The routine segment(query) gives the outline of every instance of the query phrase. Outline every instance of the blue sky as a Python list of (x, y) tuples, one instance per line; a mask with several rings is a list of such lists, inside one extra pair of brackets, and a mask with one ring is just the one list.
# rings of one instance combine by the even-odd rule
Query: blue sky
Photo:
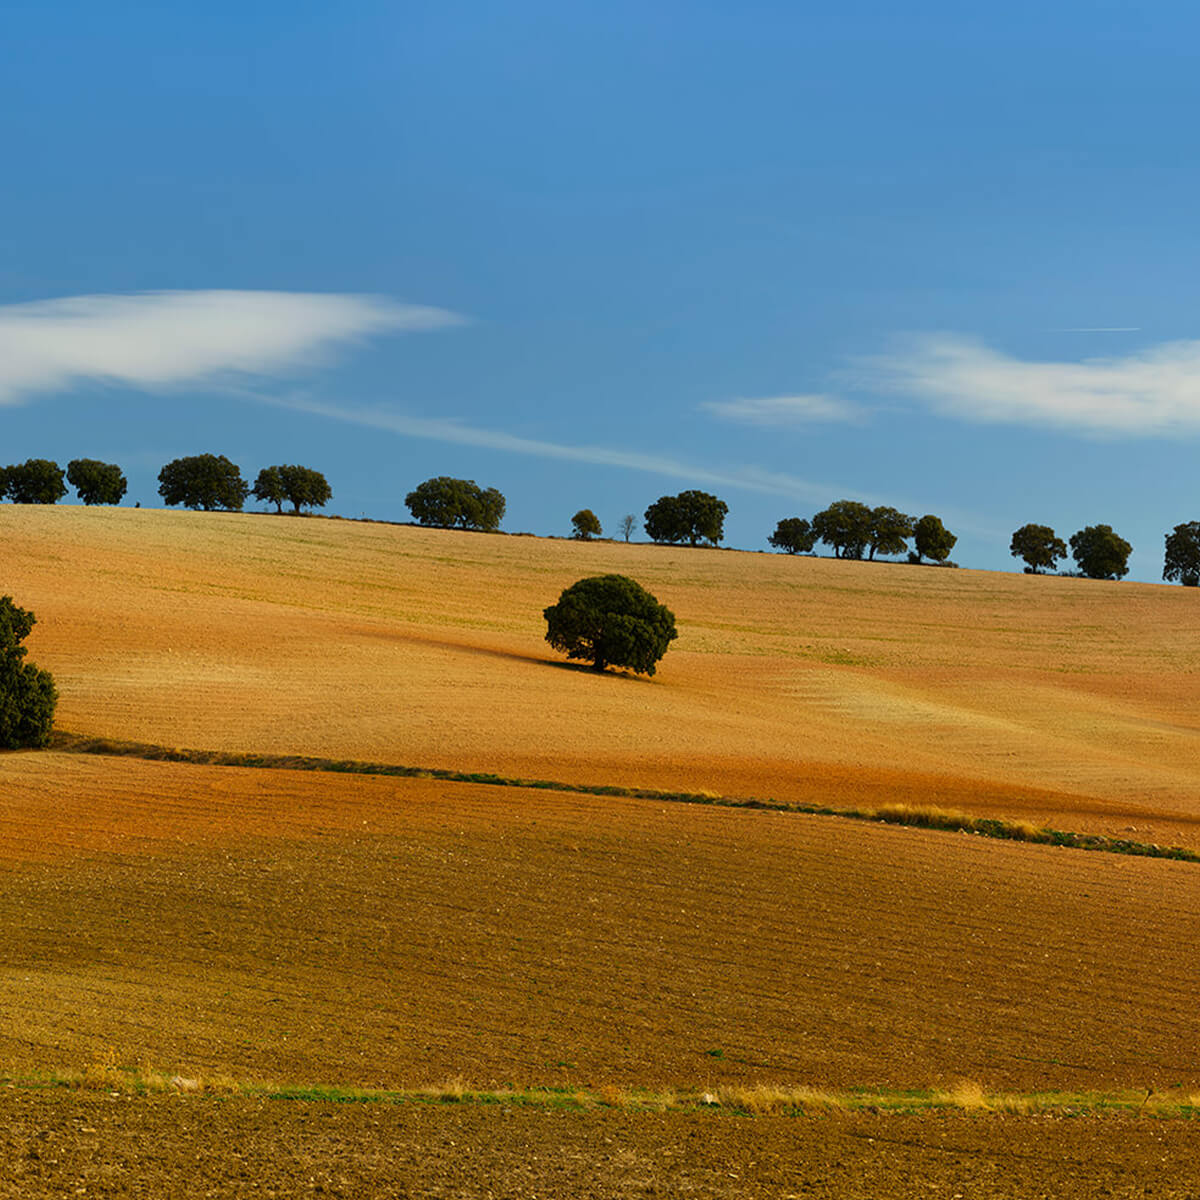
[(726, 544), (760, 550), (776, 522), (848, 497), (941, 515), (960, 538), (953, 557), (965, 566), (1018, 569), (1007, 548), (1012, 529), (1034, 520), (1066, 536), (1086, 524), (1110, 523), (1134, 545), (1131, 578), (1158, 580), (1165, 532), (1200, 515), (1200, 384), (1197, 9), (1182, 3), (718, 3), (273, 3), (112, 3), (8, 3), (0, 45), (0, 129), (6, 169), (0, 196), (0, 459), (99, 457), (125, 467), (132, 501), (155, 506), (158, 468), (183, 453), (227, 453), (251, 480), (261, 466), (298, 460), (327, 474), (338, 514), (407, 520), (403, 495), (431, 474), (466, 476), (505, 492), (508, 530), (566, 534), (577, 508), (592, 507), (609, 531), (663, 494), (698, 486), (727, 500)]

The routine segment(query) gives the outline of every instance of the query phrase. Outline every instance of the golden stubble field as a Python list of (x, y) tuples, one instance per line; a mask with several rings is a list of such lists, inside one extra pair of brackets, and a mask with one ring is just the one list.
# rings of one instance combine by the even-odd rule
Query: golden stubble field
[[(858, 804), (916, 801), (1155, 841), (1200, 845), (1200, 595), (1181, 588), (673, 548), (481, 535), (326, 520), (156, 511), (0, 507), (5, 589), (38, 614), (31, 656), (53, 671), (63, 691), (58, 724), (67, 730), (191, 747), (332, 756), (545, 778)], [(577, 577), (610, 571), (632, 574), (677, 613), (680, 634), (654, 679), (595, 675), (562, 662), (545, 643), (541, 610)]]

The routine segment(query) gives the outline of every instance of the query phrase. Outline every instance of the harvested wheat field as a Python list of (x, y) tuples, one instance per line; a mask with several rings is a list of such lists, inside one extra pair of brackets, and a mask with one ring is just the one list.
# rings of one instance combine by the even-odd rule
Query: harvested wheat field
[[(638, 545), (572, 542), (267, 516), (5, 505), (0, 511), (7, 589), (39, 615), (32, 656), (53, 671), (63, 693), (58, 724), (72, 732), (212, 749), (321, 755), (553, 779), (861, 804), (912, 801), (1200, 848), (1200, 658), (1196, 593), (1190, 589)], [(595, 674), (562, 662), (545, 643), (541, 610), (577, 577), (609, 571), (632, 574), (677, 613), (680, 635), (654, 679)]]
[[(323, 1192), (338, 1195), (940, 1195), (1195, 1196), (1200, 1035), (1196, 1005), (1200, 864), (1027, 844), (826, 816), (440, 779), (207, 765), (49, 750), (0, 756), (0, 1076), (0, 1195)], [(334, 521), (136, 511), (0, 507), (7, 592), (38, 615), (30, 657), (56, 674), (62, 727), (75, 735), (260, 754), (307, 755), (551, 780), (858, 807), (928, 804), (1123, 837), (1200, 847), (1194, 594), (1176, 589), (715, 552), (470, 535)], [(652, 680), (567, 667), (543, 643), (540, 610), (575, 578), (612, 569), (634, 575), (676, 611), (681, 635)]]

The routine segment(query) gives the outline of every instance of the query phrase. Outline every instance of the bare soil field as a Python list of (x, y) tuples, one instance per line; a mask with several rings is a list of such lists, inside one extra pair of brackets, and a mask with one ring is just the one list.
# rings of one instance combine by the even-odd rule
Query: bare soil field
[(22, 1200), (63, 1195), (173, 1197), (255, 1195), (505, 1200), (541, 1196), (618, 1200), (638, 1196), (861, 1200), (900, 1196), (1034, 1198), (1195, 1200), (1200, 1182), (1196, 1163), (1200, 1129), (1195, 1123), (1109, 1118), (1094, 1121), (1011, 1117), (843, 1115), (827, 1118), (741, 1118), (716, 1114), (588, 1112), (579, 1113), (414, 1105), (334, 1104), (180, 1097), (69, 1096), (0, 1091), (0, 1158), (10, 1169), (0, 1175), (0, 1198)]
[[(185, 746), (345, 757), (580, 781), (871, 804), (899, 798), (1153, 841), (1200, 845), (1200, 641), (1195, 636), (1197, 594), (1182, 588), (648, 546), (493, 536), (316, 519), (111, 509), (0, 507), (6, 589), (39, 615), (31, 656), (54, 672), (62, 691), (59, 723), (68, 730)], [(601, 676), (560, 661), (545, 643), (541, 610), (577, 577), (608, 571), (633, 574), (677, 613), (680, 635), (654, 679)]]
[[(33, 752), (0, 755), (0, 1078), (0, 1196), (207, 1194), (861, 1196), (1196, 1196), (1197, 1122), (1132, 1114), (736, 1116), (726, 1111), (536, 1111), (502, 1105), (343, 1104), (237, 1096), (129, 1095), (32, 1087), (27, 1080), (141, 1067), (191, 1077), (404, 1089), (459, 1078), (473, 1085), (602, 1089), (794, 1086), (904, 1090), (974, 1081), (991, 1091), (1200, 1092), (1200, 1019), (1196, 1006), (1200, 867), (822, 817), (430, 780), (248, 769)], [(75, 733), (202, 748), (357, 759), (539, 778), (870, 807), (896, 801), (1200, 848), (1200, 652), (1192, 591), (722, 552), (482, 536), (333, 521), (208, 514), (0, 506), (5, 591), (38, 614), (30, 658), (56, 674), (60, 725)], [(613, 570), (634, 575), (676, 611), (681, 635), (653, 679), (596, 674), (560, 662), (544, 643), (541, 609), (579, 576)]]
[(412, 780), (205, 767), (29, 753), (6, 758), (0, 830), (0, 1059), (11, 1070), (113, 1063), (195, 1075), (401, 1088), (461, 1077), (475, 1085), (698, 1086), (765, 1083), (843, 1088), (920, 1088), (969, 1078), (994, 1091), (1200, 1090), (1200, 1014), (1195, 1003), (1200, 867), (827, 818)]

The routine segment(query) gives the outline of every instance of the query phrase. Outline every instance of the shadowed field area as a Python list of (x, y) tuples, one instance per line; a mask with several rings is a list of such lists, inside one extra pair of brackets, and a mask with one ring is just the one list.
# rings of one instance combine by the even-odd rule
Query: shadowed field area
[[(1200, 846), (1200, 714), (1196, 595), (1187, 589), (610, 543), (579, 543), (264, 516), (6, 506), (0, 510), (8, 589), (39, 615), (30, 654), (55, 674), (63, 694), (59, 724), (70, 731), (205, 748), (325, 755), (590, 782), (852, 803), (921, 802), (1160, 842)], [(578, 577), (607, 571), (633, 574), (677, 613), (681, 634), (655, 678), (600, 677), (561, 663), (545, 644), (541, 609)]]

